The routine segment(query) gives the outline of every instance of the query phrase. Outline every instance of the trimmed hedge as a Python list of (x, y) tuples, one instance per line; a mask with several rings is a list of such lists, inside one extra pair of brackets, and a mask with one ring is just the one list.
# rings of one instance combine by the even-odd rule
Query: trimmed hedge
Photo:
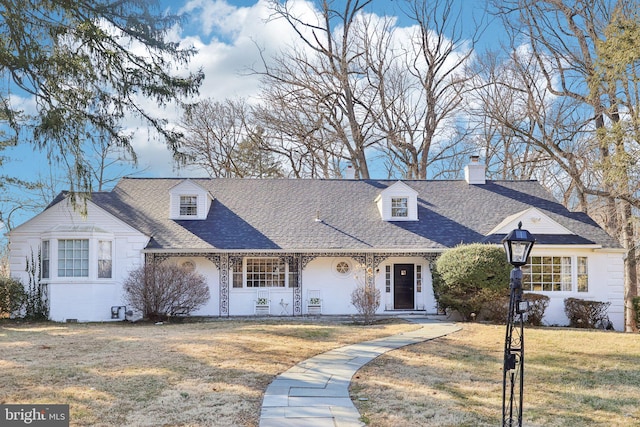
[(568, 298), (564, 300), (565, 306), (565, 312), (570, 322), (570, 327), (596, 329), (594, 328), (613, 329), (607, 314), (607, 310), (611, 303), (609, 302), (590, 301), (574, 298)]
[(441, 308), (456, 311), (467, 321), (479, 314), (485, 303), (509, 294), (509, 280), (511, 265), (507, 263), (503, 248), (497, 246), (480, 244), (473, 244), (469, 245), (460, 245), (442, 254), (435, 263), (434, 274), (434, 293)]
[(525, 321), (528, 324), (534, 326), (542, 326), (542, 321), (544, 317), (545, 312), (549, 304), (550, 298), (545, 295), (536, 294), (532, 293), (524, 293), (523, 296), (523, 300), (529, 302), (529, 307), (526, 314)]

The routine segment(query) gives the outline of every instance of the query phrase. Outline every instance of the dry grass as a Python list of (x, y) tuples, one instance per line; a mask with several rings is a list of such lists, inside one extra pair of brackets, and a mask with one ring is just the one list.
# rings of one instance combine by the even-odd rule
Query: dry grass
[[(415, 325), (396, 322), (367, 327), (335, 322), (314, 323), (288, 320), (242, 320), (156, 325), (104, 324), (22, 324), (0, 323), (0, 368), (2, 372), (0, 403), (68, 403), (71, 407), (72, 426), (257, 426), (263, 392), (274, 376), (308, 357), (343, 345), (416, 329)], [(464, 323), (464, 330), (442, 338), (390, 352), (378, 358), (358, 372), (352, 384), (352, 395), (365, 419), (371, 427), (401, 426), (500, 426), (504, 327)], [(525, 396), (524, 418), (526, 426), (623, 426), (640, 425), (640, 341), (636, 334), (550, 329), (526, 329)]]
[[(351, 393), (365, 421), (371, 426), (379, 427), (416, 426), (496, 426), (501, 424), (502, 368), (505, 327), (465, 323), (461, 331), (436, 340), (404, 348), (379, 357), (359, 371), (352, 383)], [(637, 335), (607, 332), (543, 328), (525, 330), (525, 374), (523, 424), (527, 426), (640, 426), (640, 340)], [(357, 398), (369, 398), (359, 402)]]
[(415, 329), (415, 325), (398, 322), (365, 327), (347, 323), (330, 322), (314, 323), (287, 320), (247, 321), (234, 320), (213, 322), (156, 325), (106, 324), (0, 324), (0, 367), (2, 374), (0, 389), (0, 403), (57, 403), (70, 404), (71, 424), (75, 426), (257, 426), (263, 392), (274, 376), (308, 357), (343, 345)]

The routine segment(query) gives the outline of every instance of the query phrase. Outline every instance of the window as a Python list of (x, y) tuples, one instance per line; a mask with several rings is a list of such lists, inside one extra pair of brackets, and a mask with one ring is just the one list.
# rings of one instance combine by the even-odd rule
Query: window
[(391, 217), (408, 217), (408, 198), (404, 197), (397, 198), (391, 198)]
[(183, 262), (182, 262), (180, 266), (185, 272), (190, 273), (194, 273), (196, 269), (195, 263), (192, 261), (188, 260)]
[(350, 270), (350, 267), (348, 263), (344, 261), (341, 261), (336, 264), (336, 270), (339, 274), (344, 275), (348, 274)]
[(231, 262), (232, 272), (232, 288), (243, 288), (243, 263), (242, 258), (233, 258)]
[[(572, 258), (564, 256), (560, 257), (554, 256), (533, 256), (529, 258), (529, 263), (522, 268), (523, 274), (523, 289), (526, 291), (572, 291)], [(586, 282), (586, 271), (584, 275)]]
[(58, 277), (88, 277), (89, 257), (89, 241), (86, 239), (69, 239), (67, 240), (58, 240)]
[(246, 258), (246, 281), (247, 287), (285, 287), (286, 265), (282, 260), (275, 258)]
[(422, 266), (420, 265), (416, 265), (416, 292), (422, 292)]
[(46, 240), (42, 242), (41, 253), (41, 268), (40, 270), (42, 279), (50, 278), (50, 247), (49, 242), (50, 241)]
[(385, 289), (386, 293), (390, 293), (391, 291), (391, 266), (389, 265), (388, 264), (385, 268)]
[(296, 288), (299, 286), (298, 279), (299, 276), (297, 268), (292, 268), (290, 265), (289, 267), (288, 286), (291, 288)]
[(98, 278), (112, 278), (112, 241), (100, 240), (98, 243)]
[(197, 196), (180, 196), (180, 216), (197, 216)]
[(577, 292), (588, 292), (588, 274), (587, 257), (577, 257)]

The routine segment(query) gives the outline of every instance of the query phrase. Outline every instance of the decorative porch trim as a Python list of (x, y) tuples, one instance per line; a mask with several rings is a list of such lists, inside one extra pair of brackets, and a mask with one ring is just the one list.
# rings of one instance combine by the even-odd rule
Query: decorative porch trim
[(217, 268), (219, 272), (219, 317), (229, 317), (230, 293), (230, 268), (234, 261), (246, 258), (278, 258), (288, 264), (290, 273), (296, 272), (296, 284), (289, 284), (289, 288), (293, 291), (293, 300), (292, 315), (297, 316), (303, 315), (303, 291), (302, 272), (311, 261), (317, 258), (328, 258), (345, 257), (350, 258), (364, 267), (365, 285), (375, 287), (375, 271), (382, 262), (389, 258), (396, 257), (420, 257), (426, 259), (431, 267), (441, 253), (407, 252), (344, 252), (340, 253), (332, 252), (294, 253), (272, 254), (263, 252), (211, 253), (193, 253), (189, 252), (167, 253), (156, 253), (150, 252), (145, 254), (145, 263), (161, 263), (171, 258), (188, 257), (202, 257), (212, 262)]
[(219, 265), (219, 311), (221, 317), (229, 317), (229, 265), (230, 257), (227, 253), (220, 254)]
[(292, 261), (289, 265), (290, 271), (293, 267), (297, 272), (296, 277), (297, 282), (293, 288), (293, 316), (302, 315), (302, 258), (299, 254), (295, 254), (297, 255), (292, 256)]

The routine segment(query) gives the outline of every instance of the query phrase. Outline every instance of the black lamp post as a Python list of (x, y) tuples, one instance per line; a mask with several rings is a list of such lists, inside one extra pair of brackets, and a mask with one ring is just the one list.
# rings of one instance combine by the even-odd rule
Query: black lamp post
[(521, 229), (523, 223), (519, 222), (518, 229), (513, 230), (502, 240), (505, 250), (508, 262), (514, 266), (510, 275), (510, 299), (507, 320), (504, 355), (503, 379), (502, 414), (502, 427), (522, 426), (523, 387), (524, 355), (523, 314), (528, 310), (528, 303), (522, 300), (522, 272), (520, 267), (525, 265), (535, 241), (532, 235), (526, 230)]

